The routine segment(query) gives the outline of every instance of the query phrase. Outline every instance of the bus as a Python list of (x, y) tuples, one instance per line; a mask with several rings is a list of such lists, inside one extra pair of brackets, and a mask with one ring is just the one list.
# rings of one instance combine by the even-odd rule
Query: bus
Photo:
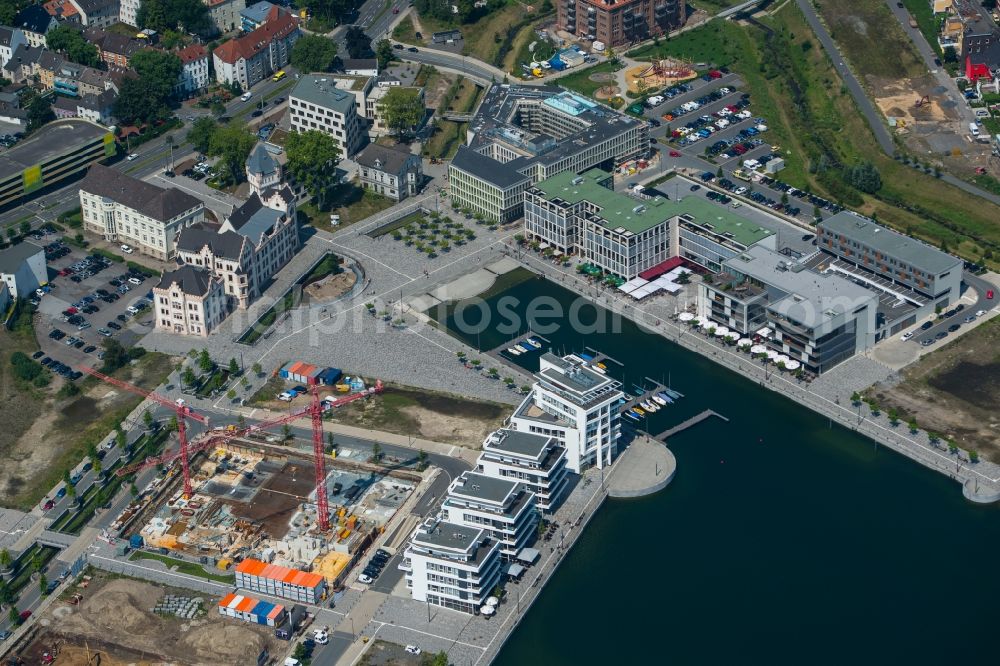
[(286, 75), (286, 74), (283, 70), (279, 70), (272, 78), (272, 80), (276, 82), (282, 80)]

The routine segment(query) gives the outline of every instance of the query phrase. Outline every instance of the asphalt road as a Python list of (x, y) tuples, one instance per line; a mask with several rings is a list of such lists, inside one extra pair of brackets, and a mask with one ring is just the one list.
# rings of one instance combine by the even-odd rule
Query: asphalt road
[(470, 57), (439, 50), (435, 50), (425, 47), (420, 47), (416, 53), (404, 49), (396, 51), (397, 57), (402, 60), (448, 68), (464, 73), (466, 76), (477, 79), (485, 85), (497, 79), (496, 74), (482, 62)]
[[(991, 290), (995, 291), (996, 287), (982, 279), (967, 272), (963, 276), (963, 282), (969, 287), (975, 290), (977, 298), (973, 304), (963, 303), (964, 309), (950, 317), (935, 321), (933, 326), (924, 331), (917, 329), (909, 342), (919, 344), (926, 340), (937, 341), (937, 336), (942, 333), (947, 334), (938, 342), (945, 343), (952, 332), (947, 331), (950, 326), (955, 325), (967, 326), (964, 321), (965, 318), (981, 310), (989, 310), (996, 306), (997, 301), (996, 294), (993, 299), (987, 299), (987, 293)], [(949, 310), (954, 308), (960, 303), (953, 303)]]

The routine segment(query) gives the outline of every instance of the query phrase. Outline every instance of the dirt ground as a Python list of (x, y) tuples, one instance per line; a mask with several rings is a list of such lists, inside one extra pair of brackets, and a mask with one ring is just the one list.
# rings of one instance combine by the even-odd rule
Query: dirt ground
[(637, 82), (640, 78), (645, 81), (648, 90), (670, 86), (697, 77), (696, 73), (688, 67), (681, 63), (673, 63), (669, 65), (676, 68), (674, 72), (679, 76), (658, 76), (652, 73), (645, 76), (642, 75), (651, 69), (652, 65), (644, 65), (632, 68), (625, 72), (625, 77), (629, 90), (634, 93), (638, 92)]
[(110, 578), (98, 571), (87, 590), (80, 606), (55, 606), (43, 621), (49, 620), (48, 630), (28, 648), (26, 663), (41, 663), (40, 652), (57, 648), (61, 651), (55, 663), (85, 666), (88, 647), (91, 652), (100, 651), (103, 658), (98, 662), (104, 666), (116, 666), (130, 664), (208, 666), (253, 664), (264, 646), (273, 652), (277, 645), (271, 629), (220, 616), (216, 608), (217, 599), (189, 591), (171, 591), (186, 596), (203, 596), (207, 615), (194, 620), (158, 616), (148, 610), (167, 590), (145, 582), (124, 578)]
[[(425, 107), (436, 109), (449, 87), (453, 84), (457, 77), (448, 73), (439, 71), (436, 76), (430, 77), (430, 84), (425, 89)], [(412, 12), (411, 16), (416, 16)]]
[(311, 302), (317, 302), (328, 301), (338, 297), (349, 291), (353, 287), (356, 282), (357, 276), (350, 270), (328, 277), (308, 285), (304, 290)]
[[(20, 403), (16, 395), (9, 396), (4, 410), (5, 422), (24, 429), (17, 439), (0, 447), (0, 505), (24, 507), (29, 500), (34, 503), (33, 495), (48, 490), (35, 488), (40, 471), (57, 464), (68, 448), (74, 445), (85, 430), (103, 416), (139, 399), (132, 394), (124, 391), (109, 388), (106, 384), (98, 383), (85, 393), (70, 399), (57, 400), (52, 389), (39, 400), (33, 400), (11, 412)], [(159, 383), (171, 361), (164, 356), (160, 361), (137, 365), (135, 370), (124, 377), (127, 381), (144, 386), (151, 386)], [(59, 442), (63, 446), (38, 446), (39, 442)], [(23, 422), (19, 425), (14, 423), (15, 418)]]
[(894, 386), (877, 385), (870, 391), (884, 409), (895, 407), (906, 420), (912, 415), (921, 428), (954, 439), (961, 448), (978, 451), (981, 457), (1000, 463), (1000, 418), (995, 409), (1000, 402), (1000, 319), (994, 318), (933, 353), (927, 355), (903, 371), (903, 381)]
[(289, 523), (299, 504), (297, 497), (307, 498), (315, 486), (313, 466), (306, 461), (302, 463), (288, 462), (279, 473), (271, 477), (257, 492), (250, 503), (228, 503), (233, 514), (263, 525), (266, 532), (274, 538), (281, 539), (287, 534)]

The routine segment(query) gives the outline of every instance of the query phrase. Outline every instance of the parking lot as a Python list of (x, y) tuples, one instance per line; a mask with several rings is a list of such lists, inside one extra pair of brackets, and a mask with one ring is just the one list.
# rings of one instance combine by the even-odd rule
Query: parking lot
[[(152, 315), (147, 298), (155, 279), (131, 271), (120, 263), (52, 240), (45, 245), (50, 278), (49, 292), (37, 299), (38, 318), (36, 332), (42, 353), (37, 359), (50, 368), (54, 362), (72, 367), (98, 365), (103, 341), (108, 338), (118, 339), (125, 346), (132, 346), (152, 328)], [(138, 311), (137, 315), (129, 311), (130, 307)], [(46, 235), (45, 240), (55, 237)]]

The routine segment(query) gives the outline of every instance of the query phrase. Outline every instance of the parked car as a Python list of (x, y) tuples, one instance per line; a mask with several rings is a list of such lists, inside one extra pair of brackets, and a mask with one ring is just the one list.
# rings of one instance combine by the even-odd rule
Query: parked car
[(365, 584), (370, 584), (374, 581), (371, 577), (363, 573), (357, 577), (358, 582)]

